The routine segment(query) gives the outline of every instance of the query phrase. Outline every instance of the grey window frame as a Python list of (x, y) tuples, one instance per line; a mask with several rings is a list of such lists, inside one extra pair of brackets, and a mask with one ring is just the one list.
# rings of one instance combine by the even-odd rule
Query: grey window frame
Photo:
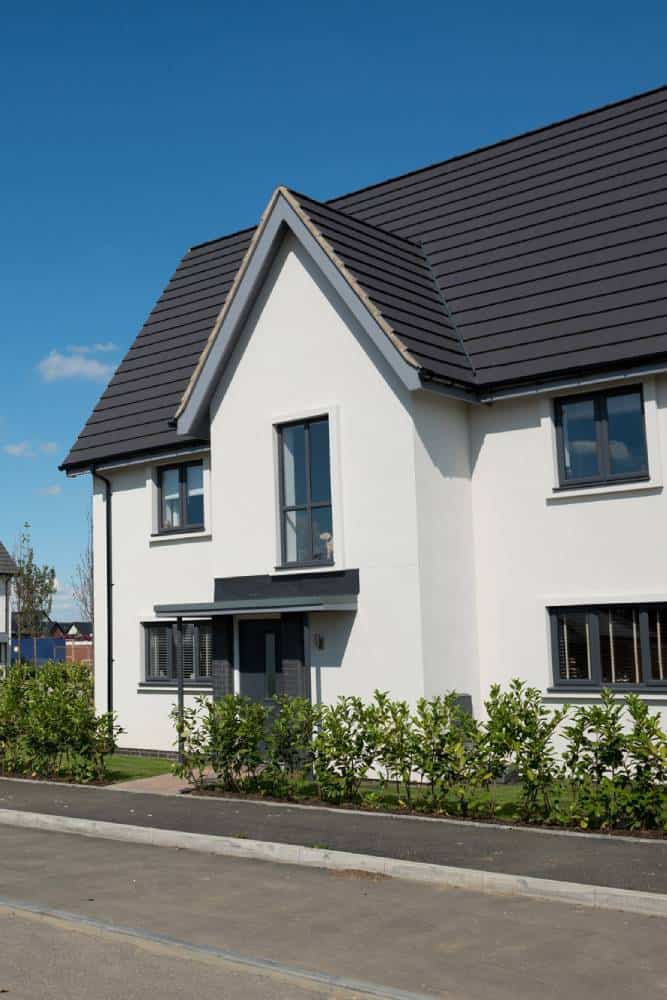
[[(202, 470), (202, 484), (203, 482), (204, 464), (202, 460), (194, 460), (180, 463), (176, 463), (160, 466), (158, 470), (158, 534), (175, 534), (203, 530), (205, 525), (205, 508), (203, 514), (202, 522), (187, 522), (187, 468), (199, 466)], [(163, 477), (165, 472), (174, 470), (178, 470), (179, 478), (179, 499), (181, 514), (181, 526), (175, 528), (164, 525), (163, 486)], [(205, 507), (205, 492), (203, 498), (203, 507)]]
[[(621, 691), (644, 691), (651, 689), (663, 691), (667, 689), (667, 677), (663, 680), (653, 678), (651, 674), (651, 659), (649, 617), (650, 611), (657, 608), (667, 612), (667, 602), (637, 602), (615, 601), (604, 604), (560, 606), (547, 608), (549, 616), (553, 683), (555, 689), (570, 689), (599, 690), (606, 687)], [(639, 683), (614, 682), (603, 681), (600, 639), (599, 616), (611, 607), (626, 607), (637, 611), (639, 624), (640, 670), (641, 679)], [(560, 655), (558, 635), (558, 615), (573, 612), (586, 613), (590, 646), (590, 679), (560, 678)]]
[[(336, 558), (324, 559), (312, 559), (288, 561), (286, 557), (286, 540), (285, 525), (286, 513), (303, 510), (307, 511), (308, 533), (311, 556), (313, 551), (312, 524), (312, 511), (316, 509), (330, 508), (333, 527), (333, 505), (331, 485), (331, 440), (329, 415), (325, 413), (318, 416), (294, 420), (277, 425), (279, 466), (280, 524), (281, 568), (303, 568), (333, 566)], [(306, 504), (285, 504), (285, 485), (283, 447), (283, 431), (288, 428), (304, 426), (306, 475)], [(328, 502), (312, 502), (311, 497), (310, 432), (311, 425), (326, 421), (329, 440), (330, 484), (330, 493)]]
[[(554, 403), (554, 416), (557, 446), (559, 490), (565, 490), (590, 485), (609, 484), (645, 481), (649, 479), (648, 450), (643, 387), (640, 383), (617, 388), (555, 398)], [(630, 474), (610, 472), (607, 400), (616, 395), (624, 395), (630, 392), (639, 392), (644, 439), (646, 462), (642, 470)], [(600, 470), (600, 475), (588, 477), (567, 478), (565, 464), (565, 451), (562, 418), (563, 406), (572, 402), (592, 401), (594, 405), (594, 417), (596, 429), (596, 453)]]
[[(172, 688), (177, 682), (176, 657), (176, 646), (178, 639), (177, 626), (175, 622), (144, 622), (144, 672), (142, 684), (153, 687), (167, 686)], [(170, 633), (171, 640), (167, 647), (167, 664), (168, 678), (155, 678), (149, 677), (150, 649), (150, 631), (160, 629)], [(185, 686), (210, 687), (212, 683), (212, 668), (213, 657), (211, 653), (211, 672), (208, 676), (200, 674), (200, 649), (199, 630), (201, 625), (207, 625), (212, 631), (214, 623), (209, 619), (191, 621), (187, 620), (183, 622), (184, 626), (193, 625), (193, 671), (190, 677), (185, 678)], [(213, 634), (211, 640), (211, 650), (213, 646)]]

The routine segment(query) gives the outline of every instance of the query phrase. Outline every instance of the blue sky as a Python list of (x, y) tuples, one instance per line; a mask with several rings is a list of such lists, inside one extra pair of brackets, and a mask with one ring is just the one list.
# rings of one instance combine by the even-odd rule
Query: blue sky
[(61, 585), (55, 612), (63, 617), (74, 612), (68, 592), (73, 567), (83, 545), (90, 486), (88, 476), (69, 481), (56, 469), (183, 252), (193, 244), (255, 223), (275, 186), (282, 183), (323, 199), (664, 83), (667, 79), (664, 49), (667, 9), (659, 2), (474, 3), (338, 0), (330, 2), (67, 3), (13, 4), (0, 0), (0, 538), (11, 548), (25, 519), (31, 522), (37, 557), (54, 565)]

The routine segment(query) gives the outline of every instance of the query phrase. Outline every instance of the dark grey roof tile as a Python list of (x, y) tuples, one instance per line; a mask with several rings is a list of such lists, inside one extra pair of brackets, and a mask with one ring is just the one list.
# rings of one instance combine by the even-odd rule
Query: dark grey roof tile
[[(301, 207), (414, 359), (436, 375), (484, 391), (490, 387), (667, 356), (667, 88), (662, 88), (322, 203), (296, 194)], [(174, 414), (255, 231), (250, 229), (193, 248), (184, 257), (65, 462), (70, 467), (146, 450), (187, 444), (163, 419), (173, 405)]]

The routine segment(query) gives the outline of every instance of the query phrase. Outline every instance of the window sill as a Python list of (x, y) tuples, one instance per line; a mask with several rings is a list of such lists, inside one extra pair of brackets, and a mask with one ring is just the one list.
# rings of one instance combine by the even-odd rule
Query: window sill
[(295, 563), (283, 564), (274, 566), (274, 570), (279, 573), (300, 572), (309, 570), (313, 571), (322, 570), (331, 570), (336, 568), (334, 561), (320, 561)]
[(179, 532), (168, 532), (152, 534), (149, 539), (149, 546), (171, 543), (175, 543), (194, 540), (210, 540), (212, 536), (211, 532), (204, 529)]
[(599, 698), (603, 689), (610, 689), (615, 696), (622, 696), (628, 693), (634, 693), (645, 696), (653, 700), (667, 701), (667, 682), (656, 682), (650, 685), (624, 684), (599, 686), (595, 685), (588, 685), (584, 683), (549, 687), (546, 691), (545, 700), (553, 701), (562, 698), (570, 699), (574, 697), (593, 698)]
[(565, 503), (572, 500), (619, 494), (624, 495), (631, 495), (645, 493), (657, 493), (662, 491), (663, 487), (662, 481), (648, 478), (619, 482), (601, 483), (588, 486), (554, 487), (551, 494), (546, 497), (547, 504)]
[[(150, 681), (138, 683), (138, 693), (177, 693), (178, 687), (177, 682), (167, 681)], [(184, 682), (184, 691), (187, 693), (204, 693), (212, 689), (212, 681), (188, 682)]]

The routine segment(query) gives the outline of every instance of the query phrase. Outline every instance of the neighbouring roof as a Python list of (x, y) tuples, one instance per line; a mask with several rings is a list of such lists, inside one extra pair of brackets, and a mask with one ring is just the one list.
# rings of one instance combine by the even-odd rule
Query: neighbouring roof
[(91, 621), (69, 621), (65, 622), (60, 621), (52, 623), (61, 630), (64, 635), (72, 634), (72, 636), (77, 635), (87, 637), (93, 635), (93, 626)]
[(0, 544), (0, 574), (5, 575), (14, 575), (19, 571), (14, 560), (1, 541)]
[[(396, 337), (394, 343), (414, 361), (424, 377), (439, 379), (480, 393), (521, 383), (667, 357), (667, 87), (623, 101), (326, 202), (290, 193)], [(193, 444), (193, 440), (177, 434), (172, 421), (251, 243), (253, 228), (192, 248), (184, 257), (62, 466), (70, 471), (101, 461)]]

